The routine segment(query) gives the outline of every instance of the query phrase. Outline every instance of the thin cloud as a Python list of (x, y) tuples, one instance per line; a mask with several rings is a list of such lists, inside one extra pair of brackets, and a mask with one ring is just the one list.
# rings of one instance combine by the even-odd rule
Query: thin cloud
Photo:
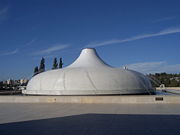
[(163, 22), (166, 21), (173, 20), (180, 17), (180, 16), (173, 16), (169, 17), (166, 17), (158, 19), (153, 21), (153, 23)]
[[(58, 56), (51, 54), (53, 55), (49, 54), (51, 55), (46, 55), (42, 57), (46, 59), (51, 59), (56, 57)], [(35, 60), (38, 60), (39, 61), (41, 57), (37, 56), (32, 58)]]
[(0, 16), (1, 16), (7, 13), (9, 8), (8, 7), (4, 7), (6, 8), (0, 9)]
[(7, 7), (0, 9), (0, 21), (4, 21), (2, 20), (6, 19), (9, 8)]
[(35, 38), (25, 44), (24, 47), (26, 47), (31, 45), (38, 39)]
[(110, 40), (109, 40), (101, 42), (97, 42), (91, 43), (85, 46), (86, 47), (97, 47), (109, 45), (113, 44), (122, 43), (133, 41), (143, 39), (154, 37), (156, 37), (166, 35), (178, 33), (180, 33), (180, 27), (176, 28), (171, 28), (165, 29), (159, 32), (155, 33), (147, 34), (139, 35), (124, 39), (118, 40), (120, 39)]
[(54, 52), (62, 50), (70, 46), (68, 45), (55, 45), (57, 46), (53, 46), (49, 48), (42, 50), (41, 50), (32, 54), (36, 55), (41, 55), (50, 54)]
[(13, 55), (18, 53), (19, 51), (19, 49), (15, 49), (15, 50), (7, 52), (1, 54), (1, 56)]
[(163, 72), (172, 73), (180, 73), (180, 64), (168, 64), (168, 63), (164, 61), (160, 61), (158, 62), (149, 62), (137, 63), (126, 65), (127, 68), (130, 69), (144, 73), (159, 73)]

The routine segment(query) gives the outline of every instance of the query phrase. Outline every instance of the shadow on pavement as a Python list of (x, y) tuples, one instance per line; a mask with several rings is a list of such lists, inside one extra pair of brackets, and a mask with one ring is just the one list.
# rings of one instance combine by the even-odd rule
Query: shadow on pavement
[(0, 135), (56, 135), (54, 134), (62, 135), (121, 135), (155, 135), (153, 134), (161, 135), (159, 134), (166, 135), (180, 135), (180, 115), (136, 115), (116, 114), (84, 114), (80, 115), (77, 115), (64, 117), (45, 119), (20, 122), (10, 123), (4, 124), (0, 124)]

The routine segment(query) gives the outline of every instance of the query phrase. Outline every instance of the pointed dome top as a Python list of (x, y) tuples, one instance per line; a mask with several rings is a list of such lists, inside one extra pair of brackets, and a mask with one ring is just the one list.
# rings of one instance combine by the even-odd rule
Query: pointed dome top
[(47, 71), (39, 74), (35, 76), (29, 81), (27, 86), (27, 90), (23, 91), (24, 94), (37, 95), (106, 95), (111, 94), (109, 95), (118, 94), (141, 94), (154, 93), (154, 90), (148, 78), (142, 74), (134, 71), (114, 68), (105, 64), (97, 54), (95, 49), (87, 48), (82, 50), (80, 56), (68, 67), (60, 69)]
[(98, 55), (95, 49), (93, 48), (86, 48), (82, 50), (80, 56), (69, 66), (67, 67), (100, 67), (98, 66), (103, 67), (101, 66), (106, 67), (112, 67), (110, 66), (103, 61)]

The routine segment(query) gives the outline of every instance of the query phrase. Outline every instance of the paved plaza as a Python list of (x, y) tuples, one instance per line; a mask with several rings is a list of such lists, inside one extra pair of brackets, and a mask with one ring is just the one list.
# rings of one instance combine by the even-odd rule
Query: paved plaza
[(20, 103), (0, 103), (0, 135), (14, 135), (27, 134), (25, 135), (34, 134), (32, 135), (41, 134), (46, 135), (50, 134), (67, 135), (108, 135), (112, 134), (123, 135), (128, 135), (132, 134), (143, 135), (161, 134), (166, 135), (180, 135), (180, 104), (75, 104), (45, 103), (42, 104), (38, 103), (26, 103), (28, 104)]

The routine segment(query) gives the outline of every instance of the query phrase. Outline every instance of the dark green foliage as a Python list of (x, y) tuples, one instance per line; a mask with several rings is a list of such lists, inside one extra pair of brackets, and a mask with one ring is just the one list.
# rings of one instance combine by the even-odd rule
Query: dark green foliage
[(0, 84), (0, 90), (1, 90), (5, 89), (3, 87), (3, 81), (1, 81)]
[(160, 84), (163, 84), (167, 87), (180, 87), (180, 74), (174, 74), (160, 73), (154, 73), (156, 74), (151, 74), (147, 75), (151, 78), (152, 82), (152, 85), (155, 87), (159, 87)]
[(62, 68), (63, 64), (62, 59), (61, 57), (59, 63), (59, 68)]
[(39, 68), (39, 73), (46, 71), (45, 70), (45, 59), (42, 57)]
[(53, 65), (52, 69), (57, 69), (58, 67), (57, 58), (54, 58)]
[(38, 66), (37, 65), (34, 69), (34, 75), (33, 76), (37, 75), (39, 72)]

